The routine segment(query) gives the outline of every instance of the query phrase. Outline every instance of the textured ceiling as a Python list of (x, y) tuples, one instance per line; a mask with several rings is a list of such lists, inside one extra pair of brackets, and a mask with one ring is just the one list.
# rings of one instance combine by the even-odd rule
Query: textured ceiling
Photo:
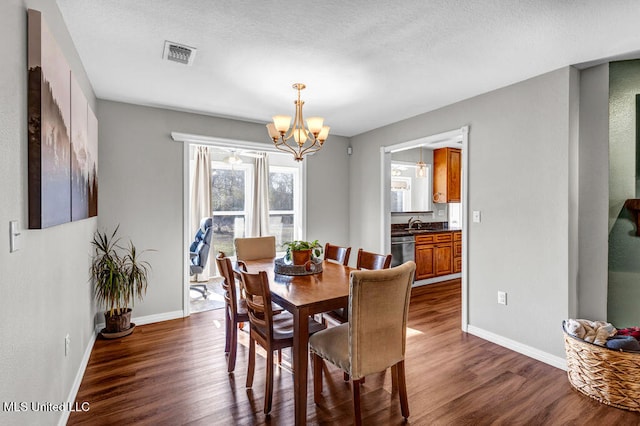
[[(117, 0), (56, 0), (98, 98), (264, 122), (275, 114), (293, 114), (294, 82), (304, 82), (305, 116), (323, 115), (333, 134), (351, 136), (562, 67), (625, 54), (640, 50), (640, 1), (634, 0), (518, 0), (452, 0), (354, 1), (332, 0), (317, 1)], [(161, 59), (165, 39), (198, 48), (193, 66), (186, 66)]]

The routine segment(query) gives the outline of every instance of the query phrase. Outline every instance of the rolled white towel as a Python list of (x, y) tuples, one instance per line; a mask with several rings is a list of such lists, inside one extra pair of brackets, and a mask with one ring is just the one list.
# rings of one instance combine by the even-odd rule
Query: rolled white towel
[(580, 320), (572, 319), (568, 319), (565, 326), (567, 333), (573, 336), (578, 338), (583, 339), (586, 334), (586, 331)]
[(605, 346), (608, 338), (613, 336), (617, 333), (617, 329), (611, 324), (604, 321), (593, 321), (582, 319), (568, 319), (566, 327), (567, 331), (569, 334), (589, 342), (603, 346)]

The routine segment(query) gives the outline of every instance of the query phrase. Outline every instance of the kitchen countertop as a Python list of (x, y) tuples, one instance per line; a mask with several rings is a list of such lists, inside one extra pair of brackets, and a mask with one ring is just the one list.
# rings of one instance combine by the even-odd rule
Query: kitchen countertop
[(457, 232), (461, 231), (461, 228), (434, 229), (430, 229), (424, 228), (426, 229), (396, 230), (391, 231), (391, 237), (409, 236), (414, 235), (424, 234), (431, 233), (440, 233)]

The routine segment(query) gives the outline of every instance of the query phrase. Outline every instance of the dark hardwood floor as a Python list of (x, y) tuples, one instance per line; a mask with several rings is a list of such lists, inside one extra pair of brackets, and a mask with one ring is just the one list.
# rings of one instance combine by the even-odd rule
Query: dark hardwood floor
[[(141, 326), (129, 337), (112, 341), (97, 339), (77, 397), (78, 402), (90, 402), (90, 411), (71, 413), (68, 425), (133, 424), (166, 425), (293, 425), (293, 394), (291, 373), (285, 369), (275, 368), (273, 410), (268, 418), (262, 412), (264, 389), (264, 357), (257, 358), (253, 389), (245, 389), (248, 334), (240, 332), (236, 372), (228, 376), (223, 351), (224, 343), (223, 312), (218, 310), (193, 315), (189, 318)], [(609, 407), (580, 394), (571, 388), (563, 371), (460, 331), (460, 280), (443, 283), (415, 288), (412, 295), (407, 342), (406, 367), (410, 412), (409, 423), (415, 425), (640, 425), (640, 414)], [(343, 425), (352, 423), (351, 392), (340, 371), (327, 365), (322, 405), (313, 404), (311, 376), (309, 377), (308, 424)], [(362, 388), (362, 410), (364, 425), (403, 425), (397, 393), (391, 394), (390, 373), (369, 376)]]

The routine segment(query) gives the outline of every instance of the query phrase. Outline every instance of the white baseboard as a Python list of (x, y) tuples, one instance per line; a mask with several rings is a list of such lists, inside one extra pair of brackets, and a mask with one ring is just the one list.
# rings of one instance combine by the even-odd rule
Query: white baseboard
[[(67, 407), (75, 407), (77, 394), (86, 370), (92, 351), (95, 342), (97, 337), (97, 332), (94, 331), (88, 343), (86, 348), (71, 389), (70, 390), (67, 400)], [(68, 410), (62, 410), (58, 425), (62, 426), (66, 425), (71, 412)]]
[(132, 318), (132, 322), (133, 322), (137, 325), (143, 325), (158, 322), (166, 321), (185, 317), (184, 312), (181, 310), (175, 311), (158, 314), (151, 315), (140, 317)]
[[(131, 321), (133, 323), (137, 326), (142, 325), (176, 319), (185, 318), (184, 311), (180, 310), (179, 311), (175, 311), (145, 316), (132, 318)], [(96, 333), (98, 333), (105, 327), (105, 323), (100, 323), (96, 325)]]
[(446, 275), (438, 277), (426, 279), (415, 281), (412, 285), (412, 287), (417, 287), (425, 285), (433, 284), (445, 281), (453, 280), (454, 279), (461, 278), (461, 273), (456, 273), (454, 274)]
[(467, 332), (483, 339), (507, 348), (552, 366), (566, 371), (567, 369), (566, 359), (548, 353), (532, 347), (496, 334), (468, 324), (467, 328)]

